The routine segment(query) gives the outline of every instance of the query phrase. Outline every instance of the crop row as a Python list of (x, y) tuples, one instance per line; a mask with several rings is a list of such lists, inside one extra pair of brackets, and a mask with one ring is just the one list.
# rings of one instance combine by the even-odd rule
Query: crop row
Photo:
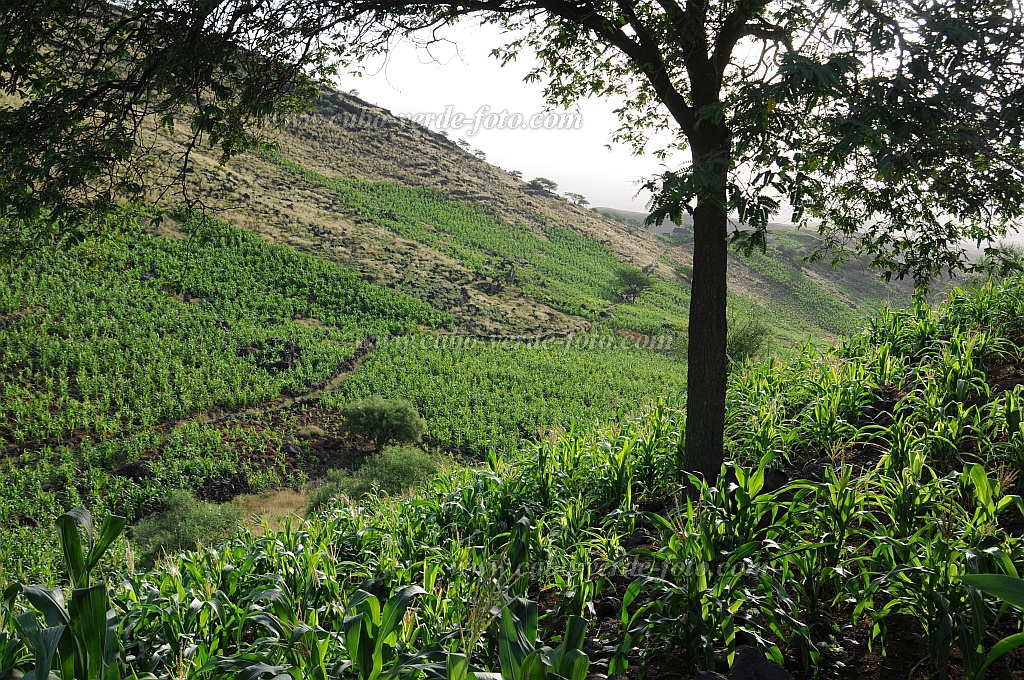
[(514, 265), (514, 274), (511, 283), (538, 301), (564, 312), (594, 319), (612, 302), (618, 299), (620, 271), (637, 271), (618, 259), (608, 246), (591, 237), (557, 225), (546, 226), (541, 234), (521, 224), (510, 224), (474, 204), (449, 198), (439, 191), (421, 187), (406, 187), (389, 182), (371, 182), (347, 178), (329, 178), (290, 161), (278, 159), (281, 164), (313, 183), (334, 190), (345, 208), (390, 229), (399, 235), (442, 251), (482, 277), (504, 281)]
[(77, 435), (108, 436), (214, 408), (233, 409), (267, 400), (285, 392), (297, 392), (327, 378), (353, 351), (352, 340), (366, 335), (401, 332), (444, 319), (426, 304), (390, 290), (359, 281), (352, 272), (264, 242), (252, 235), (219, 223), (194, 224), (194, 240), (174, 240), (138, 235), (123, 243), (88, 244), (73, 252), (40, 254), (0, 272), (0, 315), (13, 315), (0, 333), (0, 438), (11, 444)]
[(304, 483), (305, 477), (286, 464), (282, 452), (282, 432), (258, 428), (200, 425), (188, 421), (167, 432), (151, 429), (136, 434), (104, 439), (88, 439), (76, 445), (43, 446), (38, 450), (7, 456), (0, 463), (0, 572), (2, 579), (52, 583), (57, 580), (61, 563), (59, 547), (53, 525), (57, 517), (70, 507), (83, 506), (102, 516), (113, 512), (135, 522), (157, 509), (168, 492), (176, 488), (196, 492), (218, 480), (235, 480), (246, 493), (258, 493), (269, 488)]
[[(611, 675), (634, 667), (656, 673), (670, 654), (674, 672), (684, 675), (731, 665), (743, 644), (792, 670), (827, 675), (860, 655), (885, 651), (893, 624), (916, 621), (923, 641), (888, 660), (909, 670), (924, 664), (933, 677), (1008, 677), (1011, 671), (998, 657), (1021, 641), (1021, 612), (978, 586), (1002, 582), (1002, 595), (1019, 603), (1024, 546), (1017, 530), (1024, 508), (1006, 468), (1022, 438), (1022, 391), (1011, 376), (1020, 362), (1024, 279), (999, 288), (955, 292), (941, 309), (884, 310), (862, 334), (825, 352), (808, 347), (785, 368), (767, 362), (735, 370), (730, 381), (728, 484), (709, 486), (685, 475), (682, 466), (683, 412), (677, 400), (654, 400), (594, 427), (552, 434), (471, 469), (453, 465), (410, 495), (369, 494), (356, 502), (340, 499), (321, 513), (264, 536), (241, 533), (224, 544), (178, 557), (152, 573), (121, 573), (114, 558), (105, 562), (113, 611), (105, 663), (126, 673), (152, 673), (157, 677), (337, 677), (370, 680), (386, 675), (442, 680), (465, 680), (467, 670), (501, 672), (503, 678), (583, 678), (589, 667)], [(8, 650), (0, 670), (26, 671), (49, 658), (25, 641), (39, 619), (31, 611), (53, 607), (39, 590), (18, 591), (0, 616)], [(780, 484), (772, 468), (784, 468), (791, 477)], [(81, 624), (66, 635), (85, 636)]]

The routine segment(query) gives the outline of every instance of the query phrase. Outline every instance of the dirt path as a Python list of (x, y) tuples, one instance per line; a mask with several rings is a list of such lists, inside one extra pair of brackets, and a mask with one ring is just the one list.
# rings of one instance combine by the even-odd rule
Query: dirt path
[(0, 332), (27, 315), (34, 313), (43, 309), (42, 305), (14, 312), (5, 316), (0, 316)]
[(296, 395), (283, 395), (262, 403), (232, 411), (225, 411), (221, 409), (212, 409), (193, 416), (158, 425), (157, 428), (167, 428), (172, 429), (183, 422), (195, 422), (201, 424), (217, 424), (254, 415), (262, 415), (318, 400), (324, 395), (337, 389), (353, 373), (359, 369), (366, 357), (375, 347), (376, 343), (363, 343), (353, 355), (340, 364), (330, 378), (315, 384), (308, 390)]

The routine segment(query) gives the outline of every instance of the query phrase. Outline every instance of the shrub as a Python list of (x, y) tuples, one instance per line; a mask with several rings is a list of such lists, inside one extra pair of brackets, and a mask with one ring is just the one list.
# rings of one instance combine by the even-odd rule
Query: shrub
[(644, 290), (652, 285), (652, 279), (646, 274), (639, 270), (630, 268), (631, 269), (622, 269), (617, 273), (618, 285), (620, 289), (620, 295), (624, 298), (632, 298), (637, 296)]
[(360, 476), (366, 485), (375, 484), (388, 493), (393, 494), (401, 493), (415, 484), (429, 480), (437, 471), (437, 465), (433, 457), (419, 448), (410, 446), (394, 446), (386, 449), (381, 454), (366, 461), (360, 469)]
[(772, 327), (751, 313), (744, 317), (730, 317), (728, 323), (726, 352), (730, 363), (742, 363), (749, 359), (762, 355), (770, 349), (772, 338)]
[(343, 495), (352, 498), (358, 498), (376, 487), (389, 494), (394, 495), (400, 494), (418, 483), (426, 482), (437, 473), (437, 464), (434, 458), (419, 448), (410, 446), (392, 446), (364, 462), (356, 475), (346, 470), (329, 470), (325, 482), (311, 500), (309, 508), (310, 513), (317, 510), (332, 499)]
[(377, 395), (373, 395), (344, 407), (341, 412), (349, 432), (362, 435), (374, 441), (377, 449), (382, 449), (385, 444), (394, 441), (400, 443), (417, 443), (421, 440), (426, 427), (425, 421), (421, 418), (413, 405), (405, 399), (397, 399), (387, 400)]
[(172, 554), (194, 549), (200, 544), (209, 544), (226, 538), (240, 525), (242, 518), (242, 509), (233, 503), (220, 504), (199, 501), (186, 491), (173, 490), (164, 498), (162, 511), (140, 522), (133, 530), (134, 541), (139, 549), (139, 565), (145, 569), (151, 568), (162, 554)]

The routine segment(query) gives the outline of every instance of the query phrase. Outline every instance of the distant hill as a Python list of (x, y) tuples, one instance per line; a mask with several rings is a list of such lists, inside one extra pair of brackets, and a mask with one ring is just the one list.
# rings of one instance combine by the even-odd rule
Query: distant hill
[[(693, 220), (689, 214), (682, 214), (680, 222), (676, 223), (664, 218), (658, 225), (649, 227), (644, 224), (650, 213), (603, 207), (594, 207), (594, 211), (606, 217), (641, 228), (652, 233), (669, 234), (681, 226), (685, 231), (692, 229)], [(769, 223), (769, 230), (784, 229), (795, 229), (793, 225), (786, 223), (774, 223)]]
[(592, 210), (606, 217), (644, 229), (653, 233), (670, 234), (675, 228), (682, 227), (688, 230), (692, 225), (692, 218), (686, 214), (682, 215), (681, 222), (677, 224), (667, 219), (663, 219), (657, 226), (647, 227), (645, 222), (649, 214), (644, 212), (602, 207), (596, 207)]

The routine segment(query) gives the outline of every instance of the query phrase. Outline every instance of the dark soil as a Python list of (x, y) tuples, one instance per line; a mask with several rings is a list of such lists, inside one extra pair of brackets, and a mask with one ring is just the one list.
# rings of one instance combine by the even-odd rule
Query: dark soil
[(247, 346), (238, 348), (235, 353), (241, 357), (248, 357), (252, 359), (256, 366), (272, 373), (276, 373), (292, 369), (301, 358), (302, 354), (302, 348), (291, 340), (286, 341), (275, 338), (271, 338), (262, 342), (257, 342)]
[(257, 468), (264, 463), (272, 465), (282, 464), (288, 474), (302, 473), (313, 478), (320, 477), (332, 468), (357, 468), (365, 458), (375, 451), (374, 444), (359, 436), (350, 435), (345, 432), (343, 419), (336, 411), (322, 408), (319, 404), (308, 404), (296, 403), (286, 408), (259, 414), (253, 414), (232, 423), (245, 429), (253, 428), (283, 434), (280, 444), (269, 443), (264, 451), (250, 451), (243, 440), (236, 442), (236, 448), (240, 453), (240, 459), (252, 468)]
[(5, 316), (0, 316), (0, 331), (1, 331), (12, 325), (22, 318), (37, 311), (41, 311), (42, 307), (36, 307), (14, 312)]
[(1017, 385), (1024, 384), (1024, 364), (1016, 361), (1008, 361), (998, 363), (991, 367), (986, 374), (986, 381), (992, 389), (993, 396), (1009, 391), (1012, 391)]
[(116, 476), (125, 477), (137, 482), (152, 477), (154, 473), (152, 466), (147, 460), (137, 460), (125, 464), (111, 471), (111, 474)]
[(224, 503), (240, 495), (252, 493), (252, 489), (248, 476), (243, 470), (228, 477), (210, 480), (202, 487), (196, 490), (195, 495), (198, 499), (220, 503)]

